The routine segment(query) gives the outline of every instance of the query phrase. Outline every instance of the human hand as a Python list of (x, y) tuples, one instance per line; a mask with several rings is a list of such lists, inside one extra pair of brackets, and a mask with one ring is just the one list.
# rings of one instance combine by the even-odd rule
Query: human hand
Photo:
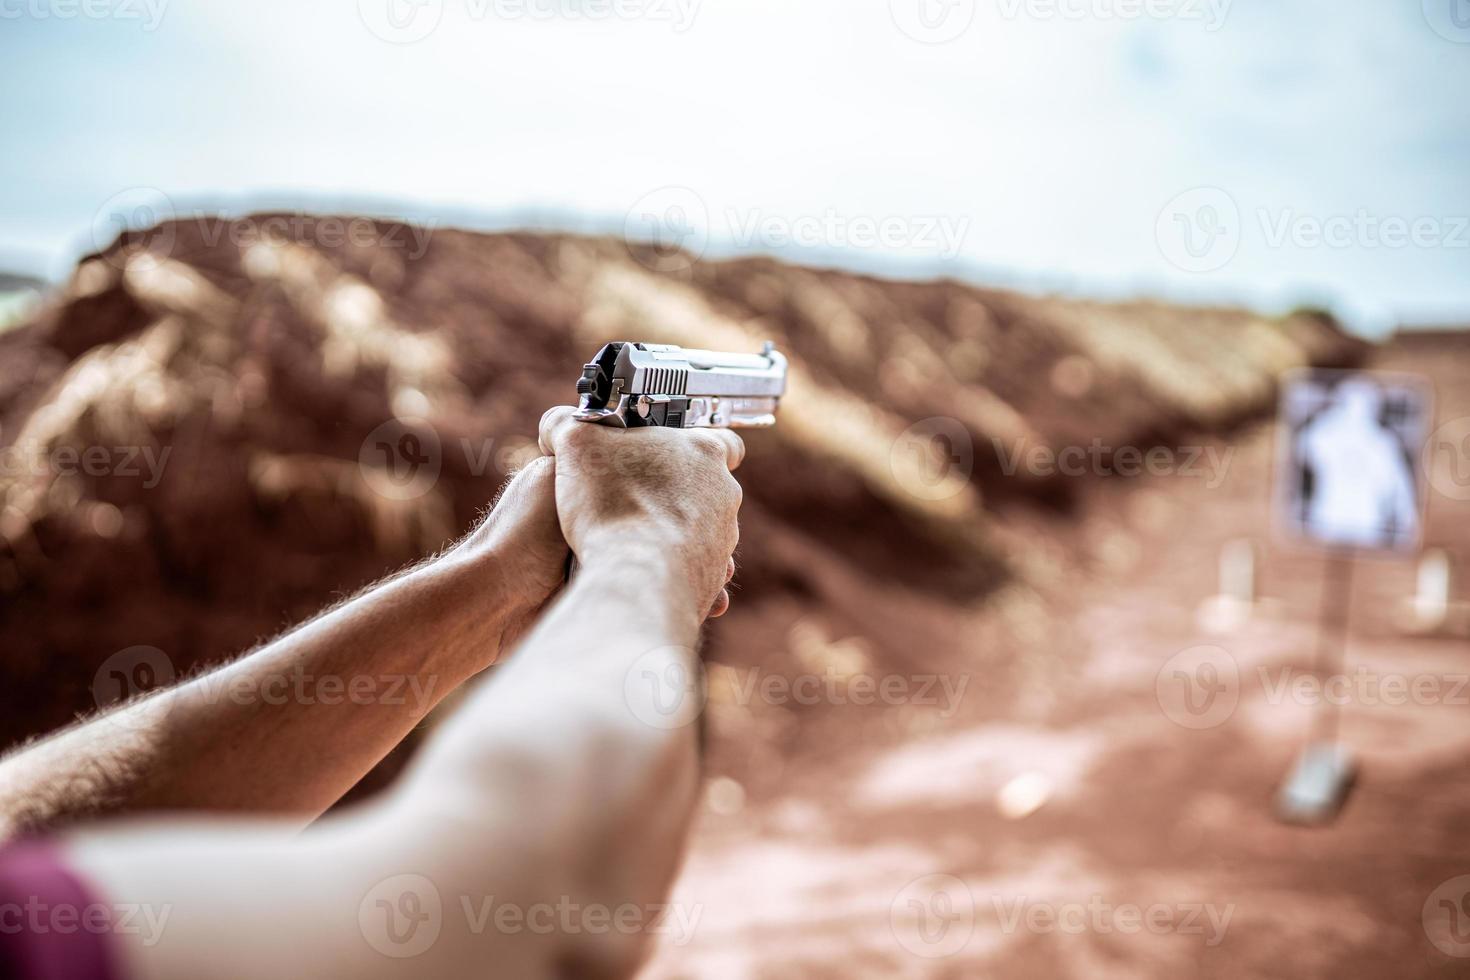
[(467, 537), (461, 547), (493, 560), (498, 587), (504, 591), (506, 622), (500, 645), (501, 653), (512, 649), (564, 583), (569, 550), (558, 523), (554, 485), (554, 465), (550, 457), (538, 457), (511, 477), (481, 524)]
[(540, 448), (555, 458), (556, 508), (563, 536), (584, 566), (614, 561), (629, 549), (653, 550), (661, 560), (676, 564), (714, 617), (729, 609), (729, 592), (723, 588), (735, 571), (732, 553), (738, 540), (737, 515), (743, 492), (731, 474), (744, 458), (744, 443), (734, 432), (718, 429), (673, 430), (657, 427), (627, 430), (575, 421), (571, 408), (559, 407), (546, 412), (540, 426)]

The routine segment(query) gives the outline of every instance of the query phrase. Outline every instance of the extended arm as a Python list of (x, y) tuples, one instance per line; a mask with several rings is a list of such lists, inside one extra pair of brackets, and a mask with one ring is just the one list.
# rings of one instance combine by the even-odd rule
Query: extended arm
[(556, 522), (551, 465), (540, 461), (517, 475), (485, 522), (448, 553), (386, 581), (242, 658), (167, 691), (129, 702), (23, 749), (0, 762), (0, 839), (13, 832), (51, 828), (92, 815), (130, 811), (192, 809), (253, 811), (292, 816), (298, 826), (320, 815), (402, 740), (434, 705), (464, 680), (496, 661), (507, 641), (522, 631), (559, 582), (566, 547)]
[(722, 606), (740, 494), (725, 466), (739, 463), (740, 445), (733, 435), (621, 431), (578, 425), (559, 412), (547, 420), (542, 442), (557, 454), (557, 495), (562, 529), (579, 557), (580, 572), (503, 672), (474, 693), (426, 747), (409, 773), (385, 800), (321, 822), (304, 836), (259, 824), (142, 826), (132, 830), (101, 829), (69, 839), (69, 860), (113, 904), (136, 904), (167, 920), (154, 935), (136, 932), (117, 937), (132, 977), (164, 980), (214, 974), (223, 961), (235, 977), (323, 976), (456, 978), (487, 973), (509, 977), (624, 976), (634, 969), (647, 942), (651, 903), (661, 901), (677, 866), (698, 783), (695, 719), (699, 705), (694, 648), (705, 610)]

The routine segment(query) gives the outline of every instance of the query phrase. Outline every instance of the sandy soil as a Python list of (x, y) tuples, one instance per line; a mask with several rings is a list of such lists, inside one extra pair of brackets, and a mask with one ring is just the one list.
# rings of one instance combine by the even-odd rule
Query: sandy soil
[[(1355, 577), (1342, 734), (1362, 768), (1341, 818), (1327, 828), (1292, 827), (1273, 818), (1273, 795), (1302, 743), (1315, 699), (1282, 685), (1311, 667), (1324, 566), (1320, 556), (1283, 549), (1264, 534), (1273, 433), (1263, 424), (1215, 445), (1236, 450), (1221, 486), (1179, 477), (1102, 481), (1082, 518), (1078, 542), (1098, 556), (1087, 575), (1049, 596), (1015, 652), (977, 644), (972, 664), (943, 662), (952, 689), (969, 678), (951, 716), (894, 706), (824, 703), (804, 710), (795, 745), (777, 755), (724, 720), (721, 667), (711, 674), (715, 770), (695, 841), (674, 898), (690, 927), (666, 934), (647, 977), (1280, 977), (1445, 977), (1470, 975), (1470, 917), (1447, 918), (1456, 903), (1470, 915), (1470, 855), (1470, 784), (1463, 775), (1470, 744), (1470, 644), (1455, 624), (1433, 635), (1411, 636), (1399, 628), (1401, 602), (1414, 588), (1415, 565), (1398, 559), (1360, 562)], [(1242, 537), (1257, 545), (1261, 600), (1244, 623), (1211, 625), (1200, 613), (1201, 600), (1215, 591), (1217, 557), (1225, 543)], [(1470, 414), (1470, 346), (1434, 350), (1402, 344), (1379, 355), (1376, 366), (1427, 372), (1437, 381), (1440, 423)], [(1470, 559), (1470, 504), (1436, 492), (1431, 496), (1427, 542)], [(1204, 714), (1183, 712), (1172, 668), (1214, 662), (1220, 697)], [(1011, 655), (1045, 663), (1017, 685)], [(1422, 687), (1404, 697), (1394, 678)], [(928, 640), (914, 635), (917, 665)]]

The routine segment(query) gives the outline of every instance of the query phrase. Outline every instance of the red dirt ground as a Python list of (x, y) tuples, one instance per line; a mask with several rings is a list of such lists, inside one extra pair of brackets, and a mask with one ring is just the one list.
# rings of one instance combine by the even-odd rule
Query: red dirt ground
[[(711, 672), (715, 769), (701, 823), (674, 900), (699, 921), (691, 936), (666, 936), (646, 977), (1282, 977), (1442, 977), (1470, 975), (1470, 940), (1423, 913), (1447, 896), (1467, 910), (1463, 888), (1430, 894), (1470, 868), (1470, 784), (1464, 770), (1470, 747), (1470, 645), (1456, 624), (1430, 637), (1408, 637), (1395, 626), (1397, 603), (1415, 587), (1412, 561), (1363, 561), (1357, 569), (1347, 670), (1443, 681), (1427, 704), (1395, 704), (1391, 689), (1354, 694), (1344, 712), (1342, 735), (1361, 763), (1359, 781), (1340, 819), (1326, 828), (1288, 827), (1272, 817), (1272, 796), (1302, 742), (1310, 708), (1270, 694), (1289, 668), (1310, 667), (1323, 561), (1271, 543), (1264, 533), (1272, 450), (1270, 425), (1259, 425), (1218, 446), (1237, 450), (1222, 486), (1176, 477), (1104, 482), (1080, 520), (1078, 547), (1094, 550), (1089, 572), (1066, 588), (1070, 608), (1014, 596), (1014, 636), (976, 636), (974, 661), (930, 667), (971, 681), (949, 720), (909, 707), (821, 706), (820, 720), (794, 727), (782, 706), (722, 697), (722, 667)], [(1155, 681), (1171, 655), (1202, 643), (1222, 647), (1238, 667), (1238, 705), (1214, 727), (1195, 730), (1173, 723), (1161, 707)], [(1219, 549), (1236, 537), (1256, 541), (1262, 600), (1248, 623), (1222, 633), (1202, 629), (1197, 606), (1215, 587)], [(1470, 341), (1446, 340), (1390, 346), (1373, 366), (1424, 372), (1436, 381), (1439, 423), (1470, 415)], [(1426, 543), (1470, 558), (1470, 503), (1431, 493)], [(997, 809), (998, 788), (1027, 772), (1050, 788), (1047, 802), (1029, 816), (1010, 820)], [(911, 644), (920, 665), (927, 640), (916, 634)], [(1016, 678), (1020, 659), (1045, 664)]]

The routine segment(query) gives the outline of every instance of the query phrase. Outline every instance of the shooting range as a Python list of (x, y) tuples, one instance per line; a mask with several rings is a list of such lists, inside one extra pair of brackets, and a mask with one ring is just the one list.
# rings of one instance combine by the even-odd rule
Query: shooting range
[(0, 713), (0, 979), (703, 980), (1448, 980), (1470, 971), (1470, 0), (852, 0), (767, 4), (739, 0), (0, 0)]

